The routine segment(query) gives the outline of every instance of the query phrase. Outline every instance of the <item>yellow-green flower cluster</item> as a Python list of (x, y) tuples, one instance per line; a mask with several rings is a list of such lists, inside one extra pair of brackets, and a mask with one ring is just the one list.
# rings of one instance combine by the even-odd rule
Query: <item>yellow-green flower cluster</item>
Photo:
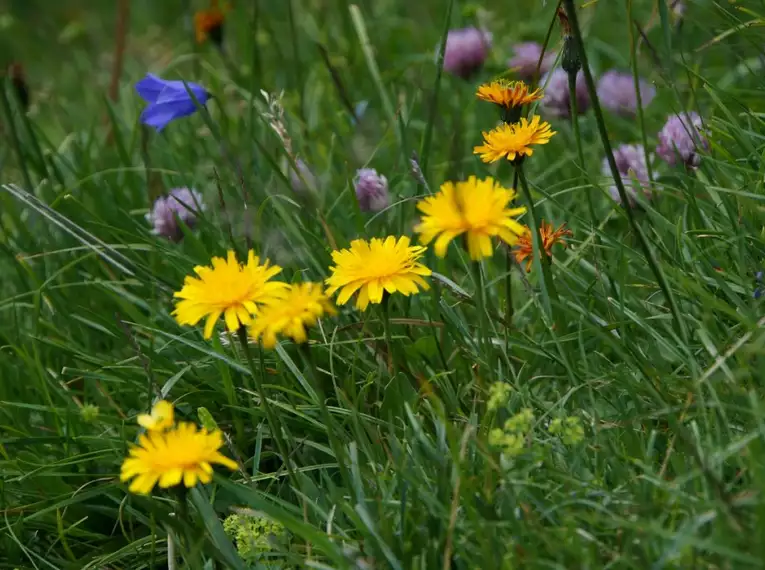
[(502, 382), (494, 382), (489, 389), (489, 397), (487, 403), (487, 407), (488, 411), (492, 412), (507, 404), (510, 394), (512, 390), (509, 384)]
[(488, 435), (488, 443), (493, 447), (500, 448), (503, 454), (513, 457), (522, 453), (524, 448), (526, 438), (531, 430), (534, 417), (532, 410), (528, 408), (524, 408), (518, 413), (507, 420), (502, 428), (495, 428), (490, 431)]
[(238, 512), (226, 518), (223, 523), (224, 531), (235, 543), (239, 555), (247, 562), (253, 562), (260, 558), (263, 553), (271, 551), (275, 542), (281, 542), (286, 536), (285, 528), (280, 524), (264, 517), (252, 516)]
[(548, 429), (550, 434), (559, 436), (562, 442), (566, 445), (572, 446), (581, 443), (584, 439), (584, 428), (579, 417), (575, 416), (571, 416), (564, 418), (557, 418), (552, 421)]

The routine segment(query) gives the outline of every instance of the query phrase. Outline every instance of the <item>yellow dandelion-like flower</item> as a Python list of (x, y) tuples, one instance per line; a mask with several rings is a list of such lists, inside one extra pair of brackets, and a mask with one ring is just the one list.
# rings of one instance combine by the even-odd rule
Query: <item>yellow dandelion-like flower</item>
[(218, 0), (212, 0), (209, 9), (197, 11), (194, 15), (194, 28), (197, 43), (202, 44), (207, 40), (208, 36), (212, 38), (216, 43), (220, 43), (221, 37), (221, 30), (225, 15), (230, 9), (228, 4), (224, 4), (223, 8), (220, 7)]
[(479, 86), (476, 94), (479, 99), (496, 104), (507, 109), (518, 107), (528, 104), (541, 99), (543, 95), (542, 89), (530, 90), (528, 85), (522, 81), (509, 81), (501, 79)]
[(174, 407), (169, 401), (161, 400), (152, 406), (151, 414), (141, 414), (137, 417), (137, 421), (140, 426), (150, 431), (163, 431), (170, 428), (174, 425)]
[(162, 488), (169, 488), (183, 483), (188, 489), (194, 486), (199, 482), (208, 483), (212, 480), (213, 464), (219, 464), (233, 470), (237, 467), (236, 463), (218, 451), (223, 445), (223, 437), (221, 432), (217, 430), (209, 432), (205, 429), (200, 430), (193, 423), (183, 422), (173, 429), (163, 432), (147, 432), (139, 437), (139, 443), (131, 448), (121, 467), (120, 481), (124, 482), (133, 479), (129, 487), (130, 492), (148, 495), (157, 483)]
[(291, 286), (283, 298), (270, 300), (262, 306), (249, 330), (250, 336), (268, 349), (274, 348), (277, 343), (277, 335), (287, 336), (297, 343), (303, 343), (307, 341), (307, 335), (306, 328), (316, 324), (317, 320), (325, 314), (333, 315), (337, 312), (320, 284), (307, 282)]
[(435, 253), (440, 257), (444, 257), (449, 243), (458, 236), (466, 233), (468, 249), (471, 259), (476, 260), (491, 256), (493, 251), (491, 238), (496, 236), (510, 245), (515, 244), (524, 232), (526, 227), (517, 222), (514, 218), (526, 212), (526, 207), (508, 208), (508, 204), (516, 197), (515, 190), (504, 188), (490, 176), (482, 181), (471, 175), (466, 182), (447, 182), (442, 185), (439, 193), (421, 200), (417, 207), (424, 214), (420, 223), (415, 228), (415, 232), (419, 233), (422, 243), (427, 244), (437, 237), (435, 244)]
[(211, 260), (212, 267), (198, 266), (193, 269), (198, 277), (186, 276), (182, 290), (173, 294), (181, 300), (177, 304), (173, 315), (180, 325), (196, 325), (202, 318), (206, 317), (204, 337), (210, 339), (217, 320), (223, 315), (228, 331), (236, 331), (240, 325), (249, 325), (258, 305), (272, 298), (282, 296), (288, 287), (286, 283), (269, 280), (282, 271), (282, 267), (269, 265), (268, 259), (261, 265), (259, 259), (250, 249), (246, 265), (238, 263), (235, 252), (229, 250), (227, 259), (215, 257)]
[[(552, 256), (552, 248), (557, 242), (565, 247), (567, 244), (564, 238), (573, 234), (571, 231), (565, 228), (565, 223), (555, 229), (543, 220), (540, 227), (540, 235), (542, 243), (542, 248), (547, 256)], [(516, 259), (519, 264), (526, 260), (526, 270), (528, 273), (531, 269), (533, 257), (533, 240), (530, 228), (526, 227), (525, 231), (518, 241), (514, 254)]]
[(343, 305), (358, 291), (356, 307), (364, 311), (370, 302), (377, 304), (382, 301), (384, 291), (390, 294), (400, 293), (406, 296), (418, 293), (420, 288), (426, 290), (430, 287), (422, 277), (431, 275), (431, 270), (417, 261), (427, 249), (421, 246), (410, 246), (410, 238), (389, 236), (385, 240), (375, 237), (369, 241), (360, 239), (352, 241), (351, 248), (332, 252), (332, 256), (335, 266), (331, 267), (332, 276), (326, 280), (328, 287), (327, 294), (331, 295), (340, 290), (336, 303)]
[(513, 161), (524, 156), (531, 156), (533, 152), (532, 145), (547, 144), (555, 133), (548, 122), (540, 122), (540, 116), (534, 116), (530, 122), (525, 118), (521, 118), (519, 123), (509, 124), (505, 123), (489, 132), (483, 132), (484, 145), (474, 147), (474, 153), (479, 154), (484, 162), (494, 162), (503, 158)]

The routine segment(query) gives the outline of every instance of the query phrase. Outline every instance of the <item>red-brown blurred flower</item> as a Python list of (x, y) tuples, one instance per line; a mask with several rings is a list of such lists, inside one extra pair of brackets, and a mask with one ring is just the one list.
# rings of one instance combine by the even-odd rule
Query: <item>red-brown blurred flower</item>
[[(564, 237), (573, 235), (571, 231), (565, 228), (565, 223), (555, 229), (543, 220), (540, 227), (541, 244), (542, 248), (548, 257), (552, 257), (552, 248), (557, 242), (565, 247), (567, 244)], [(516, 245), (514, 253), (516, 260), (519, 264), (526, 260), (526, 271), (530, 272), (533, 259), (533, 239), (530, 228), (527, 227), (526, 231), (519, 239)]]
[(10, 79), (11, 84), (18, 101), (24, 111), (28, 110), (30, 101), (30, 95), (28, 86), (23, 68), (21, 64), (15, 61), (8, 66), (7, 74)]
[(225, 4), (220, 8), (218, 0), (211, 0), (210, 7), (206, 10), (201, 10), (195, 13), (194, 18), (194, 26), (197, 43), (202, 44), (209, 38), (216, 46), (221, 47), (223, 40), (223, 24), (225, 15), (230, 9), (229, 5)]

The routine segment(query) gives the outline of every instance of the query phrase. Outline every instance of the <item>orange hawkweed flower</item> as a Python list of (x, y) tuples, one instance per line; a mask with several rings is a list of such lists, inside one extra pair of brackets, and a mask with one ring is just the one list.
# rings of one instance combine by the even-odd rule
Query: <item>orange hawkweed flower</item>
[[(565, 223), (555, 229), (543, 220), (540, 227), (541, 245), (543, 250), (548, 257), (552, 256), (552, 248), (557, 242), (566, 248), (567, 244), (564, 237), (573, 235), (571, 231), (565, 228)], [(530, 228), (527, 227), (525, 233), (519, 237), (514, 253), (516, 260), (520, 265), (526, 259), (526, 271), (530, 272), (533, 258), (533, 240)]]

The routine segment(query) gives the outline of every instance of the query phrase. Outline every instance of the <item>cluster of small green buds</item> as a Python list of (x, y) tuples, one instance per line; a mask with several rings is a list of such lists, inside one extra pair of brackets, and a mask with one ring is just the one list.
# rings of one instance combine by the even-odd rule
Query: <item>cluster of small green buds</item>
[(577, 445), (583, 441), (585, 435), (584, 428), (579, 417), (574, 416), (570, 416), (565, 418), (556, 418), (551, 422), (548, 430), (550, 434), (559, 436), (565, 445)]
[(489, 389), (489, 397), (487, 403), (487, 407), (488, 411), (492, 412), (507, 404), (511, 390), (510, 385), (504, 382), (494, 382)]
[(263, 554), (273, 550), (274, 545), (286, 537), (286, 530), (282, 525), (267, 518), (241, 513), (237, 513), (226, 518), (223, 523), (224, 531), (235, 543), (238, 552), (242, 559), (249, 562), (264, 559)]

